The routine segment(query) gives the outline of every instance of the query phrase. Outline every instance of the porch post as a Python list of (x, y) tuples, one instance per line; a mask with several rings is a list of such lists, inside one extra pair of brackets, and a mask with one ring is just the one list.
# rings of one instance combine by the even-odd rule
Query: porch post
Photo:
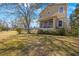
[(53, 18), (53, 28), (56, 29), (56, 23), (55, 25), (56, 21), (55, 23), (55, 18)]

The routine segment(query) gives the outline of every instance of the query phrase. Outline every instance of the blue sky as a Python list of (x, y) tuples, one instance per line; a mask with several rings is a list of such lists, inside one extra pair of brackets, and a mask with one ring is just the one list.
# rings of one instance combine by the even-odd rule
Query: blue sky
[(68, 9), (67, 14), (69, 18), (70, 15), (74, 10), (76, 6), (76, 3), (69, 3), (68, 5)]
[[(0, 20), (4, 20), (8, 21), (11, 20), (16, 19), (18, 15), (15, 14), (17, 13), (13, 14), (9, 14), (9, 12), (13, 13), (14, 12), (18, 12), (16, 11), (15, 10), (15, 4), (8, 4), (8, 6), (5, 6), (5, 4), (2, 6), (0, 6)], [(75, 9), (76, 3), (68, 3), (68, 9), (67, 14), (69, 18), (70, 15), (73, 11)], [(35, 12), (39, 15), (40, 11), (41, 13), (41, 10), (45, 8), (45, 6), (43, 6), (39, 9), (37, 9), (39, 10)], [(38, 25), (36, 21), (37, 20), (33, 21), (32, 25), (31, 23), (32, 27), (33, 27)]]

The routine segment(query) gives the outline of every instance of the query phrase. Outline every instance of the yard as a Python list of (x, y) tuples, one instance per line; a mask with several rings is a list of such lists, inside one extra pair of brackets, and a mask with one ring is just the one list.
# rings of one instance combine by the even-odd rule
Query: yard
[(71, 56), (69, 55), (78, 56), (79, 54), (79, 38), (78, 37), (64, 36), (57, 36), (49, 35), (45, 35), (41, 34), (43, 35), (39, 34), (27, 34), (25, 33), (19, 34), (18, 35), (16, 31), (2, 31), (4, 32), (0, 32), (0, 55), (5, 56), (60, 56), (58, 55), (63, 56)]

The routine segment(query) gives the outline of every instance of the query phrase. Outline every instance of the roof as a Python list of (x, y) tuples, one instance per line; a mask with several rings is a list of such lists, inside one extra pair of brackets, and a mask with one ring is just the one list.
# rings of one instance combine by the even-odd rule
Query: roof
[(39, 21), (44, 21), (49, 20), (53, 20), (53, 18), (58, 18), (55, 16), (49, 16), (51, 17), (41, 18), (40, 17)]
[[(62, 14), (59, 13), (56, 13), (53, 15), (48, 17), (42, 18), (39, 19), (39, 21), (46, 21), (46, 20), (50, 20), (50, 19), (56, 18), (57, 20), (61, 18), (64, 18)], [(59, 18), (57, 19), (57, 18)]]
[(53, 6), (60, 4), (68, 4), (66, 3), (49, 3), (47, 6), (40, 14), (42, 14), (48, 7)]
[[(46, 17), (39, 18), (39, 21), (43, 21), (48, 20), (55, 18), (63, 18), (67, 16), (63, 16), (65, 13), (62, 14), (62, 13), (55, 12), (57, 13), (53, 13), (53, 15)], [(53, 5), (54, 6), (58, 5), (61, 4), (59, 5), (65, 4), (66, 6), (66, 3), (61, 3), (63, 4), (57, 3), (58, 4), (54, 3), (52, 3), (48, 4), (48, 5), (40, 14), (40, 15), (43, 14), (44, 11), (49, 7)]]

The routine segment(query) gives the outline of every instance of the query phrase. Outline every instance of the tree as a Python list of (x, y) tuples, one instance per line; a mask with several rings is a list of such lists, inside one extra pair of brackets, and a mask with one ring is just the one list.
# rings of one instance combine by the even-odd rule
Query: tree
[(18, 6), (18, 10), (21, 16), (24, 17), (26, 22), (25, 29), (27, 29), (27, 33), (30, 33), (30, 23), (34, 16), (35, 15), (34, 10), (36, 9), (33, 4), (25, 3), (27, 4), (18, 4), (17, 8)]
[(77, 3), (76, 8), (72, 14), (70, 16), (71, 24), (72, 34), (76, 36), (79, 36), (79, 3), (78, 5)]
[[(16, 28), (17, 27), (17, 25), (19, 25), (19, 26), (22, 25), (19, 23), (19, 24), (17, 24), (18, 23), (18, 21), (17, 22), (15, 21), (16, 19), (20, 19), (23, 25), (24, 24), (24, 26), (28, 33), (30, 33), (30, 24), (32, 19), (33, 20), (39, 16), (37, 15), (38, 12), (36, 12), (38, 9), (42, 7), (43, 8), (43, 6), (48, 4), (41, 4), (41, 3), (38, 4), (38, 3), (35, 4), (35, 3), (19, 3), (19, 4), (18, 3), (15, 3), (15, 4), (7, 4), (6, 2), (5, 4), (0, 4), (0, 9), (3, 9), (3, 6), (5, 10), (0, 12), (2, 12), (2, 14), (5, 14), (9, 16), (5, 18), (6, 21), (6, 18), (11, 20), (10, 21), (11, 23), (10, 24), (12, 26), (12, 28)], [(24, 21), (24, 23), (22, 21), (24, 20), (20, 18), (24, 18), (25, 21)], [(3, 13), (3, 12), (5, 12)], [(14, 18), (12, 19), (12, 18)], [(11, 16), (11, 17), (10, 17)], [(13, 16), (13, 17), (12, 16)]]
[(18, 6), (17, 6), (19, 11), (21, 15), (21, 16), (25, 18), (26, 22), (25, 28), (27, 29), (27, 33), (30, 33), (30, 25), (32, 19), (33, 21), (34, 17), (35, 19), (37, 15), (35, 13), (36, 10), (40, 8), (42, 8), (40, 7), (48, 4), (42, 4), (38, 3), (40, 4), (35, 3), (37, 4), (31, 3), (26, 3), (24, 4), (18, 4)]
[(21, 17), (21, 18), (17, 20), (17, 25), (18, 27), (26, 30), (26, 21), (24, 17)]
[(0, 20), (0, 31), (8, 30), (9, 29), (8, 26), (7, 22), (4, 20)]

